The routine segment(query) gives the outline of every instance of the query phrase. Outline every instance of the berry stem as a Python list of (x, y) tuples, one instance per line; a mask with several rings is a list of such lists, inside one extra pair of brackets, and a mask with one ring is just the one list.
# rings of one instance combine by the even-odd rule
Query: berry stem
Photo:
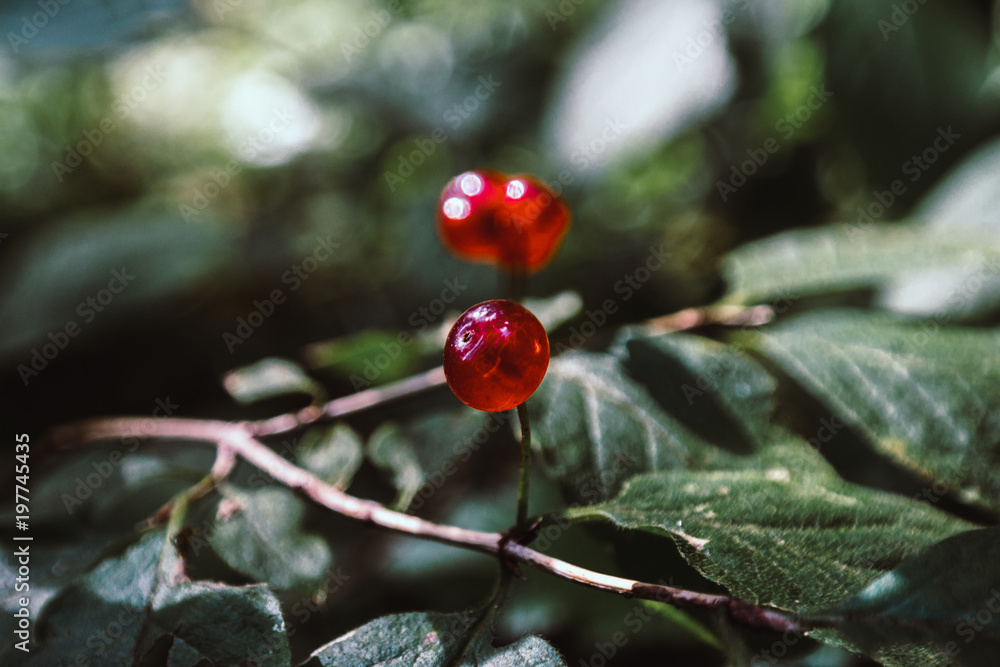
[(515, 264), (505, 264), (497, 267), (500, 291), (504, 298), (519, 303), (523, 300), (525, 294), (527, 283), (527, 271), (526, 266), (514, 263)]
[(518, 491), (518, 499), (516, 521), (516, 525), (519, 530), (528, 530), (528, 510), (530, 475), (531, 459), (531, 438), (530, 425), (526, 401), (516, 407), (521, 429), (521, 448), (522, 458), (520, 470), (520, 479)]

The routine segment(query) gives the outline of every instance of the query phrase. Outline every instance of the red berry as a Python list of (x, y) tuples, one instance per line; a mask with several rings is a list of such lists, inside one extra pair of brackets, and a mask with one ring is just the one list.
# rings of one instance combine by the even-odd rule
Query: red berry
[(439, 234), (447, 247), (456, 255), (466, 260), (475, 261), (495, 262), (498, 258), (499, 239), (493, 218), (503, 199), (503, 187), (507, 179), (505, 175), (496, 171), (483, 169), (463, 173), (452, 179), (442, 191), (437, 212), (437, 225)]
[(549, 343), (544, 327), (532, 313), (519, 304), (505, 300), (490, 300), (474, 306), (461, 315), (449, 332), (444, 350), (444, 370), (449, 385), (458, 398), (471, 407), (488, 412), (498, 412), (515, 408), (526, 400), (538, 387), (545, 375), (549, 361)]
[(545, 265), (555, 253), (570, 224), (571, 214), (566, 203), (543, 182), (529, 175), (508, 176), (490, 169), (463, 173), (451, 180), (442, 193), (437, 214), (438, 230), (445, 244), (457, 255), (468, 260), (490, 262), (535, 271)]

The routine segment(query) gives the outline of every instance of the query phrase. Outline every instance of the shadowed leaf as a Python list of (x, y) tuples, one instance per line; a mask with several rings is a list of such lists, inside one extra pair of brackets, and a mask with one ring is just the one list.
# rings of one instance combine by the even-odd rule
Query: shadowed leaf
[(278, 590), (308, 590), (319, 582), (331, 563), (332, 555), (329, 547), (322, 538), (302, 532), (301, 523), (305, 508), (302, 502), (286, 489), (277, 487), (243, 491), (227, 485), (220, 488), (222, 499), (215, 521), (208, 535), (208, 542), (223, 560), (233, 568), (259, 581), (266, 581)]
[(849, 600), (818, 616), (834, 622), (840, 630), (868, 652), (875, 653), (884, 647), (905, 644), (931, 644), (944, 651), (955, 663), (971, 667), (993, 667), (1000, 652), (1000, 527), (961, 533), (939, 542), (873, 582)]
[(558, 667), (566, 665), (556, 650), (539, 637), (527, 636), (510, 645), (498, 648), (492, 646), (488, 623), (479, 623), (478, 612), (450, 613), (421, 612), (391, 615), (371, 621), (315, 651), (301, 667), (387, 667), (391, 665), (453, 665), (457, 667), (522, 667), (527, 664), (536, 667)]

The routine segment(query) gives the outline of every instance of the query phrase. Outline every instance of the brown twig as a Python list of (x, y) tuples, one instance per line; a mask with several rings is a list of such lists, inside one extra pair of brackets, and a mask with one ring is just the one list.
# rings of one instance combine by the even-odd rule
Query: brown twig
[(748, 603), (726, 596), (701, 593), (664, 585), (647, 583), (592, 571), (546, 555), (513, 541), (503, 539), (501, 534), (478, 531), (438, 524), (392, 510), (378, 503), (349, 495), (285, 459), (256, 439), (245, 424), (205, 420), (167, 418), (155, 420), (126, 418), (109, 418), (88, 421), (59, 428), (53, 432), (52, 439), (57, 446), (67, 447), (105, 438), (165, 438), (182, 439), (215, 444), (221, 451), (209, 479), (216, 473), (227, 475), (233, 464), (224, 451), (237, 455), (291, 489), (296, 489), (318, 504), (339, 514), (386, 529), (523, 563), (576, 583), (626, 596), (659, 601), (682, 607), (727, 610), (733, 620), (756, 629), (803, 632), (810, 628), (802, 626), (795, 615), (776, 608)]
[(709, 325), (738, 326), (759, 326), (769, 323), (774, 317), (774, 310), (768, 305), (759, 305), (750, 307), (735, 305), (720, 305), (686, 309), (646, 321), (644, 326), (657, 333), (672, 333)]

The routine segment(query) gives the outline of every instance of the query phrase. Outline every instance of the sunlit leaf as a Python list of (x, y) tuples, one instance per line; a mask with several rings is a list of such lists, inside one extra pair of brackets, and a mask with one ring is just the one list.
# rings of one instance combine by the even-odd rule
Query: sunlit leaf
[(401, 379), (416, 370), (423, 351), (422, 346), (417, 344), (417, 336), (407, 331), (370, 330), (355, 335), (309, 345), (304, 352), (311, 368), (347, 379), (356, 390)]
[[(1000, 178), (995, 166), (1000, 156), (1000, 143), (993, 141), (966, 158), (934, 187), (915, 208), (912, 214), (928, 232), (947, 234), (977, 232), (997, 236), (1000, 232), (1000, 219), (996, 214), (1000, 199)], [(915, 276), (892, 281), (879, 297), (879, 305), (897, 312), (938, 318), (963, 319), (981, 318), (1000, 307), (1000, 267), (994, 262), (960, 268), (922, 272)]]
[(402, 510), (407, 508), (424, 482), (424, 474), (412, 445), (405, 437), (396, 425), (389, 423), (381, 425), (370, 437), (366, 447), (367, 456), (375, 466), (392, 475), (392, 482), (397, 491), (397, 496), (392, 506)]
[(581, 313), (583, 309), (583, 301), (577, 292), (567, 290), (546, 298), (527, 298), (521, 303), (538, 318), (548, 332), (552, 332)]
[[(788, 305), (805, 296), (881, 286), (891, 279), (940, 269), (970, 273), (985, 271), (995, 274), (1000, 270), (1000, 238), (994, 233), (970, 230), (962, 232), (929, 230), (918, 227), (882, 227), (868, 223), (850, 222), (817, 229), (791, 231), (743, 246), (729, 255), (725, 261), (724, 272), (729, 288), (725, 301), (741, 303), (773, 302), (777, 310), (786, 310)], [(951, 298), (967, 298), (956, 292)]]
[(364, 456), (364, 448), (360, 436), (346, 424), (339, 423), (329, 427), (316, 427), (307, 432), (299, 445), (298, 458), (300, 464), (328, 483), (342, 489), (346, 488), (363, 462)]
[(930, 482), (937, 480), (944, 486), (932, 490), (936, 499), (946, 494), (959, 495), (967, 502), (984, 503), (1000, 509), (1000, 417), (994, 408), (1000, 400), (1000, 339), (995, 332), (941, 327), (935, 324), (915, 324), (857, 313), (843, 312), (803, 316), (776, 326), (753, 338), (758, 348), (832, 411), (839, 420), (865, 434), (873, 446)]
[(288, 394), (301, 393), (309, 395), (316, 401), (322, 401), (325, 396), (325, 392), (322, 386), (310, 377), (294, 362), (278, 358), (266, 358), (252, 364), (227, 372), (223, 379), (223, 383), (228, 393), (240, 403), (247, 404), (274, 397)]
[[(736, 472), (661, 472), (632, 478), (618, 497), (601, 505), (568, 510), (568, 516), (578, 520), (606, 519), (621, 527), (671, 536), (685, 559), (707, 578), (726, 587), (734, 596), (752, 602), (769, 604), (799, 612), (836, 604), (935, 542), (973, 527), (924, 503), (842, 482), (833, 476), (802, 477), (795, 469), (777, 468)], [(819, 632), (814, 635), (822, 641), (854, 650), (856, 645), (840, 634)], [(906, 661), (885, 664), (907, 665)]]

